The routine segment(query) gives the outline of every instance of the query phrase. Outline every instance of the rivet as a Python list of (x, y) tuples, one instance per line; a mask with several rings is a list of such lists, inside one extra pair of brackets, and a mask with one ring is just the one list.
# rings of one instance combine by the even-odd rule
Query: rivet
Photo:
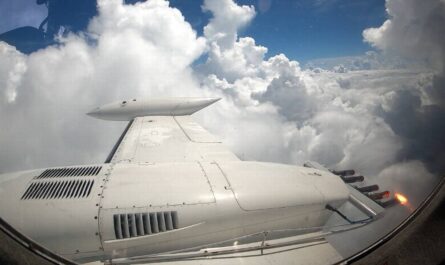
[(97, 219), (99, 217), (95, 216), (94, 219)]

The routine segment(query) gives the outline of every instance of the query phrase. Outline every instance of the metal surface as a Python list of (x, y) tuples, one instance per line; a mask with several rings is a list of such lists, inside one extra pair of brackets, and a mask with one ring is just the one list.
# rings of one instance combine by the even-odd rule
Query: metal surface
[(131, 100), (127, 100), (110, 103), (97, 108), (86, 114), (101, 119), (123, 121), (129, 121), (137, 117), (152, 116), (175, 116), (190, 115), (201, 109), (210, 105), (219, 100), (221, 98), (154, 98), (156, 99)]
[(270, 163), (250, 162), (245, 161), (241, 162), (222, 162), (218, 164), (226, 177), (235, 196), (241, 208), (247, 211), (287, 207), (298, 207), (310, 209), (324, 209), (326, 203), (330, 202), (336, 205), (341, 205), (348, 199), (349, 192), (340, 178), (330, 173), (314, 169)]
[[(27, 171), (1, 175), (0, 192), (0, 217), (13, 226), (23, 234), (55, 252), (71, 258), (80, 258), (86, 256), (96, 256), (96, 252), (100, 252), (101, 243), (97, 234), (97, 205), (99, 201), (100, 183), (107, 166), (104, 165), (100, 173), (93, 176), (58, 176), (56, 182), (65, 183), (67, 188), (63, 188), (56, 192), (63, 192), (60, 198), (55, 198), (56, 186), (52, 185), (50, 189), (42, 190), (41, 194), (26, 200), (21, 199), (30, 183), (41, 182), (47, 183), (47, 179), (36, 179), (44, 170)], [(75, 196), (77, 191), (82, 190), (81, 184), (87, 180), (96, 182), (91, 187), (89, 196), (85, 197)], [(67, 167), (67, 172), (73, 171), (78, 167)], [(72, 181), (77, 181), (79, 187), (76, 191), (76, 182)], [(91, 165), (92, 168), (98, 165)]]
[(348, 185), (349, 186), (347, 186), (350, 192), (349, 199), (350, 202), (361, 211), (369, 217), (375, 218), (376, 217), (380, 215), (384, 212), (384, 210), (380, 205), (369, 198), (352, 187)]
[(112, 163), (147, 163), (170, 162), (221, 161), (238, 161), (240, 160), (219, 141), (198, 124), (192, 121), (189, 116), (176, 117), (172, 116), (152, 116), (148, 117), (141, 117), (135, 118), (133, 123), (122, 140), (111, 160)]

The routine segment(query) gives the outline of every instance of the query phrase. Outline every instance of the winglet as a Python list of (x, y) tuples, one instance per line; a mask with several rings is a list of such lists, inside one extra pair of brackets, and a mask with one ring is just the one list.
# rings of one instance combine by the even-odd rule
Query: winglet
[(120, 101), (107, 104), (90, 111), (87, 115), (97, 118), (106, 120), (125, 121), (131, 120), (137, 117), (150, 116), (179, 116), (190, 115), (212, 104), (221, 98), (151, 98), (153, 99), (135, 100), (137, 99)]

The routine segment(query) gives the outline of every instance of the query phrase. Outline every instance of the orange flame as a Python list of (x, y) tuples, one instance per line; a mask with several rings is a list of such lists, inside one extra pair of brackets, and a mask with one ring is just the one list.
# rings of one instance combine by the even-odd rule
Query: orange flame
[(395, 198), (398, 200), (401, 205), (406, 205), (408, 203), (408, 199), (403, 195), (401, 194), (396, 192), (395, 194)]

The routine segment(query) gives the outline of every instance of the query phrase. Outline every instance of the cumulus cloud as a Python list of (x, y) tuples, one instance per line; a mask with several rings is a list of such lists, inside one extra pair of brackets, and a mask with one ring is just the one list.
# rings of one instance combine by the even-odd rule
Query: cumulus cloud
[(317, 70), (326, 70), (340, 72), (367, 70), (391, 70), (410, 69), (427, 70), (431, 66), (425, 61), (419, 61), (412, 57), (408, 58), (397, 54), (384, 53), (375, 51), (367, 51), (364, 55), (329, 58), (314, 59), (307, 62), (304, 66), (305, 68), (314, 70), (320, 68)]
[(445, 37), (443, 30), (445, 23), (445, 2), (441, 0), (417, 1), (411, 0), (407, 1), (387, 0), (386, 4), (389, 17), (380, 27), (367, 29), (363, 33), (364, 39), (371, 44), (387, 53), (396, 53), (411, 58), (427, 61), (436, 73), (427, 80), (419, 80), (418, 87), (390, 95), (390, 108), (381, 112), (383, 117), (396, 133), (402, 137), (405, 143), (403, 155), (409, 159), (419, 159), (427, 163), (429, 169), (438, 174), (443, 174), (445, 170), (445, 145), (442, 140), (445, 130), (445, 71), (444, 67), (445, 59)]
[(17, 93), (17, 88), (20, 84), (24, 73), (26, 70), (26, 60), (25, 56), (21, 54), (12, 47), (7, 45), (0, 45), (0, 54), (3, 54), (0, 58), (0, 86), (4, 88), (3, 94), (0, 96), (0, 100), (5, 103), (10, 103), (15, 101)]
[(439, 67), (443, 66), (445, 38), (443, 34), (443, 26), (445, 23), (445, 2), (441, 0), (418, 1), (414, 0), (403, 1), (399, 0), (386, 0), (387, 13), (391, 17), (382, 24), (379, 28), (372, 28), (366, 29), (363, 33), (364, 39), (375, 47), (389, 52), (400, 53), (407, 57), (415, 57), (429, 60), (432, 63)]
[(210, 1), (204, 0), (203, 11), (210, 11), (213, 17), (210, 19), (209, 24), (204, 27), (204, 34), (210, 42), (216, 42), (217, 45), (223, 49), (231, 48), (237, 39), (238, 31), (252, 20), (255, 15), (255, 11), (253, 6), (239, 6), (232, 0)]

